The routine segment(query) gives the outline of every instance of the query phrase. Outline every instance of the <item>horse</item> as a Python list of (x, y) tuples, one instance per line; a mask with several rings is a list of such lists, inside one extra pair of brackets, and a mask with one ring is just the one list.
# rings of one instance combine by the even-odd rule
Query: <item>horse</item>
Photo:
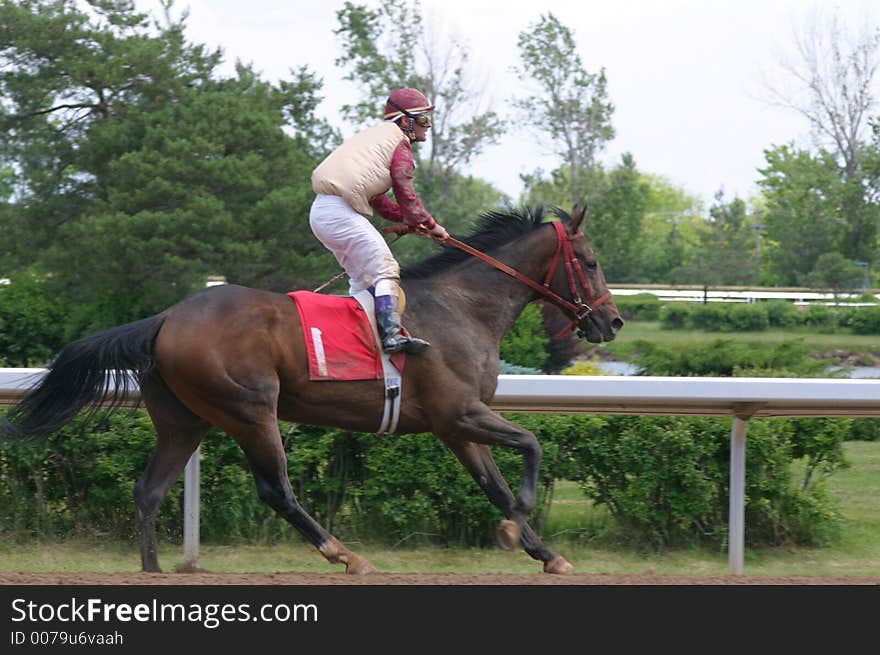
[[(209, 287), (152, 316), (73, 341), (60, 350), (43, 377), (8, 414), (0, 428), (11, 441), (49, 436), (88, 406), (92, 412), (118, 410), (135, 378), (156, 433), (156, 447), (134, 488), (135, 513), (143, 572), (159, 572), (155, 520), (162, 500), (210, 428), (216, 426), (236, 440), (248, 460), (259, 498), (298, 530), (330, 563), (344, 565), (346, 574), (365, 574), (375, 570), (368, 560), (349, 549), (306, 512), (291, 489), (278, 421), (328, 426), (359, 432), (375, 432), (384, 401), (383, 380), (311, 381), (296, 303), (283, 294), (229, 284)], [(548, 548), (526, 520), (534, 507), (541, 448), (535, 435), (489, 409), (500, 368), (499, 346), (502, 339), (527, 304), (541, 298), (561, 307), (580, 336), (593, 344), (613, 340), (623, 324), (594, 253), (580, 229), (585, 212), (576, 206), (571, 214), (556, 208), (550, 216), (540, 206), (483, 213), (473, 234), (435, 256), (402, 270), (401, 283), (407, 301), (403, 318), (405, 327), (433, 344), (425, 353), (407, 356), (399, 418), (394, 434), (433, 433), (456, 457), (504, 517), (496, 529), (499, 545), (508, 550), (520, 545), (548, 574), (570, 573), (571, 564)], [(492, 458), (491, 446), (513, 447), (522, 456), (523, 476), (515, 496)]]

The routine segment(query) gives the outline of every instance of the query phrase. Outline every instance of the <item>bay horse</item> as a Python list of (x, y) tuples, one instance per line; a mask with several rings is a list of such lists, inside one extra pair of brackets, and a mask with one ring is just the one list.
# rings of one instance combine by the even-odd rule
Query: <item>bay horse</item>
[[(331, 563), (344, 564), (348, 574), (373, 572), (372, 564), (343, 545), (304, 510), (291, 490), (278, 420), (328, 426), (359, 432), (376, 432), (384, 401), (384, 381), (310, 381), (303, 336), (295, 302), (282, 294), (233, 285), (218, 285), (202, 291), (153, 316), (88, 336), (62, 347), (41, 381), (10, 411), (0, 428), (11, 439), (45, 437), (67, 423), (84, 407), (117, 409), (134, 377), (157, 434), (156, 448), (135, 486), (134, 496), (143, 572), (159, 571), (155, 525), (159, 505), (212, 425), (233, 436), (247, 457), (260, 499), (291, 524)], [(549, 573), (568, 573), (573, 567), (562, 557), (551, 551), (526, 521), (535, 503), (541, 448), (534, 435), (490, 410), (500, 368), (499, 343), (527, 304), (543, 296), (568, 314), (579, 335), (594, 343), (612, 340), (623, 324), (594, 254), (580, 230), (584, 212), (576, 207), (571, 215), (557, 208), (554, 221), (540, 208), (484, 213), (474, 234), (442, 253), (402, 271), (402, 284), (407, 298), (404, 326), (433, 344), (426, 352), (407, 358), (397, 434), (432, 432), (449, 448), (505, 517), (497, 528), (499, 543), (508, 550), (518, 544)], [(491, 445), (515, 448), (523, 457), (523, 477), (515, 496), (492, 459)]]

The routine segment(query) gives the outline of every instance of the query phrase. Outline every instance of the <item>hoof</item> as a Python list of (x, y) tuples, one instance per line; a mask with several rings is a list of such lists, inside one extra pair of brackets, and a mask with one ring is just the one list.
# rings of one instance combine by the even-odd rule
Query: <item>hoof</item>
[(346, 574), (357, 575), (363, 575), (375, 573), (376, 569), (371, 564), (368, 560), (358, 556), (351, 556), (348, 563), (346, 565)]
[(374, 567), (365, 559), (353, 553), (346, 548), (335, 538), (332, 537), (322, 544), (318, 549), (328, 561), (335, 564), (340, 563), (346, 564), (345, 574), (362, 575), (376, 572)]
[(545, 562), (543, 569), (545, 573), (552, 574), (563, 575), (571, 573), (573, 570), (573, 566), (561, 556), (557, 556), (550, 560)]
[(502, 549), (510, 551), (518, 547), (521, 535), (521, 529), (513, 520), (502, 520), (499, 524), (496, 531), (496, 535), (499, 545)]

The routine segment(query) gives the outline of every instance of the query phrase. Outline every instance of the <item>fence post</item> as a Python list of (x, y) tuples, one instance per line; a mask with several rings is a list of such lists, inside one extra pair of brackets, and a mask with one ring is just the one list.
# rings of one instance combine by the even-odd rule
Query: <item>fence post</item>
[(184, 568), (191, 570), (197, 568), (199, 553), (200, 527), (200, 445), (191, 456), (185, 468), (184, 477)]
[(729, 511), (728, 547), (729, 561), (729, 573), (734, 574), (742, 574), (744, 562), (744, 509), (745, 487), (745, 444), (748, 420), (738, 417), (734, 418), (731, 433), (731, 444)]

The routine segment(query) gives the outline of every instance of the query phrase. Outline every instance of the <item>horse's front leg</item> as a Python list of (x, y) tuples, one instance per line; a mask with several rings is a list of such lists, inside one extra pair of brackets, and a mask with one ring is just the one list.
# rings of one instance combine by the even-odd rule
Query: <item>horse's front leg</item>
[(509, 509), (509, 520), (502, 521), (498, 530), (498, 538), (502, 547), (509, 550), (514, 548), (519, 542), (528, 516), (535, 506), (538, 471), (542, 453), (541, 448), (534, 434), (502, 418), (482, 403), (475, 403), (459, 418), (454, 421), (452, 429), (448, 435), (438, 435), (448, 444), (456, 442), (471, 442), (488, 446), (499, 445), (515, 448), (523, 456), (523, 474), (520, 488)]
[[(515, 500), (512, 491), (497, 466), (487, 445), (448, 439), (442, 439), (486, 494), (490, 501), (499, 508), (505, 517), (510, 517)], [(571, 572), (573, 567), (566, 559), (550, 550), (534, 530), (527, 523), (523, 525), (521, 540), (523, 548), (532, 558), (543, 562), (544, 573), (566, 574)]]

